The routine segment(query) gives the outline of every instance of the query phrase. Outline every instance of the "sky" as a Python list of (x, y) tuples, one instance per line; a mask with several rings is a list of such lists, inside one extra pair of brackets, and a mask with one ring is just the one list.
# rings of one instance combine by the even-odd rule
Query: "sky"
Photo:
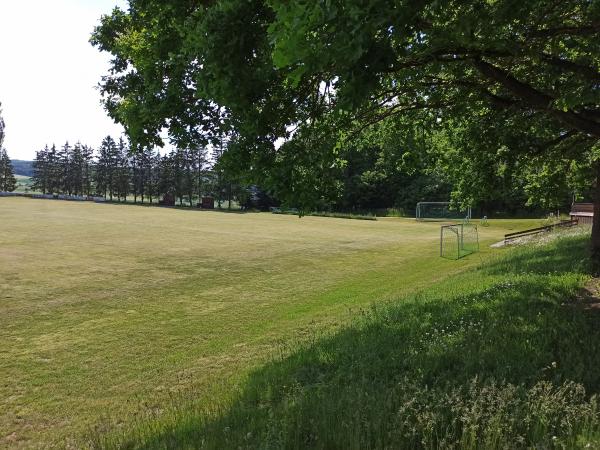
[(89, 44), (89, 36), (102, 14), (108, 14), (116, 4), (124, 8), (125, 0), (0, 0), (0, 99), (3, 117), (6, 124), (4, 146), (12, 159), (33, 159), (36, 151), (48, 144), (63, 145), (67, 140), (72, 143), (78, 141), (96, 147), (107, 134), (117, 137), (123, 133), (123, 129), (108, 117), (100, 104), (100, 95), (96, 87), (102, 75), (107, 72), (110, 55), (100, 52)]

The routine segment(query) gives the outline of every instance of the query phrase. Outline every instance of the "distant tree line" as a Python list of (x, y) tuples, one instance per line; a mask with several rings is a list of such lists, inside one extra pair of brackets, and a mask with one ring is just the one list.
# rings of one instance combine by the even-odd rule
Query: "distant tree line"
[(14, 171), (15, 174), (24, 176), (29, 177), (33, 176), (32, 161), (28, 160), (13, 159), (11, 160)]
[(181, 205), (195, 206), (202, 196), (213, 196), (220, 208), (224, 204), (230, 209), (234, 201), (242, 205), (246, 205), (251, 192), (235, 180), (225, 175), (218, 165), (212, 164), (209, 149), (202, 147), (174, 149), (167, 154), (162, 155), (153, 148), (131, 148), (129, 143), (122, 138), (116, 140), (107, 135), (97, 150), (80, 143), (72, 145), (67, 142), (60, 149), (53, 145), (37, 151), (33, 165), (32, 188), (45, 194), (63, 194), (83, 196), (101, 196), (112, 201), (125, 201), (132, 198), (134, 202), (143, 202), (155, 203), (162, 200), (168, 204), (176, 201)]

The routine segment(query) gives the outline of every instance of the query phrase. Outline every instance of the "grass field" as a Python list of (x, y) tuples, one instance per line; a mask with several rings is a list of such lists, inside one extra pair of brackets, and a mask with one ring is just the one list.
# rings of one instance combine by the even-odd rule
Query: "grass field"
[(157, 415), (150, 410), (132, 426), (109, 434), (95, 433), (91, 441), (94, 448), (163, 449), (167, 448), (240, 449), (596, 449), (600, 448), (600, 284), (591, 277), (587, 250), (590, 234), (581, 229), (555, 234), (556, 241), (544, 237), (419, 291), (356, 313), (351, 323), (336, 332), (317, 335), (310, 341), (289, 346), (291, 350), (251, 372), (245, 381), (234, 389), (231, 400), (220, 399), (210, 404), (180, 398), (178, 404)]
[(0, 445), (15, 447), (76, 446), (94, 429), (101, 431), (105, 425), (127, 430), (139, 411), (161, 413), (177, 398), (194, 395), (202, 405), (224, 399), (253, 372), (275, 356), (285, 354), (292, 343), (312, 342), (318, 333), (331, 332), (350, 323), (358, 310), (420, 290), (489, 259), (493, 251), (487, 246), (507, 232), (538, 225), (538, 221), (490, 221), (490, 227), (480, 228), (481, 253), (456, 262), (438, 258), (439, 224), (396, 218), (362, 221), (317, 217), (189, 211), (144, 207), (8, 198), (0, 201)]

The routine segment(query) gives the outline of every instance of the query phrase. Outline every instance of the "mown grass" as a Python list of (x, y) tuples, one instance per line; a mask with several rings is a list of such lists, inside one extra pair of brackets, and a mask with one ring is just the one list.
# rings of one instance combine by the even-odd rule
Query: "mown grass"
[(481, 231), (482, 253), (457, 262), (439, 259), (439, 223), (421, 224), (409, 219), (382, 219), (374, 222), (326, 218), (214, 212), (11, 198), (0, 199), (0, 445), (14, 448), (81, 447), (83, 436), (106, 417), (106, 434), (114, 428), (130, 430), (137, 414), (168, 411), (173, 398), (193, 397), (196, 405), (219, 408), (228, 404), (251, 370), (258, 370), (285, 347), (295, 351), (295, 344), (312, 340), (316, 332), (332, 332), (353, 319), (354, 311), (410, 293), (474, 266), (494, 255), (486, 245), (500, 238), (506, 232), (535, 226), (537, 221), (490, 221), (491, 226)]
[(136, 426), (115, 434), (92, 433), (89, 444), (98, 448), (294, 448), (360, 449), (369, 448), (512, 448), (600, 448), (600, 412), (597, 395), (600, 391), (600, 308), (589, 308), (580, 299), (582, 285), (589, 279), (586, 235), (561, 239), (544, 245), (508, 250), (504, 256), (410, 295), (356, 313), (351, 323), (336, 332), (312, 335), (312, 339), (284, 347), (280, 355), (251, 373), (228, 400), (206, 406), (188, 398), (175, 399), (172, 407), (158, 415), (141, 417)]

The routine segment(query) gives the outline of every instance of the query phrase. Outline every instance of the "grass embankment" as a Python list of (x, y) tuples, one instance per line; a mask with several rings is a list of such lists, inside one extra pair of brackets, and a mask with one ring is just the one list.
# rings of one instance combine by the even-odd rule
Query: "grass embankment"
[(503, 256), (402, 299), (373, 307), (356, 315), (351, 325), (284, 350), (282, 355), (251, 373), (230, 400), (202, 407), (187, 399), (153, 419), (147, 417), (119, 435), (93, 435), (93, 442), (97, 447), (150, 448), (463, 448), (600, 448), (600, 412), (597, 395), (600, 391), (600, 309), (581, 301), (581, 287), (590, 278), (586, 255), (587, 235), (554, 241), (547, 245), (507, 250)]

